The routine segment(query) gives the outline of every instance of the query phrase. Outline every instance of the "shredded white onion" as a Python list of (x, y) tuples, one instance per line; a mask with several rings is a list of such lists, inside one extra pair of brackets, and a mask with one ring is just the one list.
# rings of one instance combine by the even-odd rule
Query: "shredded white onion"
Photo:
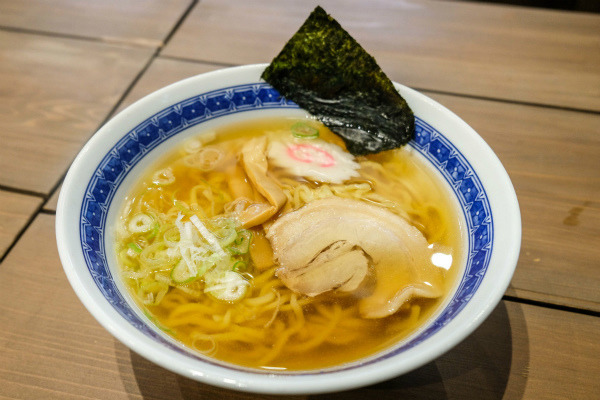
[(225, 258), (227, 255), (220, 245), (217, 238), (208, 230), (196, 215), (193, 215), (190, 220), (198, 230), (200, 233), (209, 244), (212, 248), (213, 252)]
[(192, 258), (194, 249), (195, 247), (193, 243), (192, 232), (192, 225), (190, 222), (186, 222), (185, 224), (181, 222), (183, 215), (179, 214), (176, 220), (176, 225), (179, 230), (180, 234), (180, 240), (178, 246), (179, 252), (182, 258), (187, 265), (190, 275), (197, 275), (197, 269), (195, 263)]

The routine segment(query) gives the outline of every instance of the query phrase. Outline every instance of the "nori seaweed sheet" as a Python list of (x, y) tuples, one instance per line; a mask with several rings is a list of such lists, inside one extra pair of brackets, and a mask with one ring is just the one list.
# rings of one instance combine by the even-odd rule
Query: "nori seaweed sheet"
[(414, 135), (414, 113), (376, 62), (339, 23), (318, 6), (262, 74), (262, 78), (276, 89), (283, 97), (294, 102), (320, 120), (343, 139), (348, 150), (355, 155), (371, 154), (399, 147), (410, 141)]

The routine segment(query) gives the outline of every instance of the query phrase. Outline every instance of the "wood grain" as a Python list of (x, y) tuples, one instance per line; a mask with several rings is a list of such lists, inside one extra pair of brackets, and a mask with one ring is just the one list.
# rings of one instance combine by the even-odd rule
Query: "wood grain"
[(600, 111), (600, 15), (580, 13), (564, 13), (519, 7), (494, 6), (460, 2), (375, 0), (371, 1), (314, 0), (301, 2), (292, 0), (274, 2), (267, 0), (240, 2), (233, 0), (203, 0), (195, 8), (163, 51), (165, 55), (231, 64), (240, 64), (270, 62), (317, 4), (321, 4), (334, 17), (376, 58), (383, 69), (393, 80), (418, 88), (582, 109)]
[(142, 69), (152, 54), (152, 49), (134, 48), (123, 46), (0, 31), (0, 135), (0, 184), (47, 194), (66, 171), (69, 164), (84, 143), (98, 127), (130, 83)]
[[(38, 197), (0, 190), (0, 257), (7, 254), (0, 265), (0, 398), (14, 399), (379, 399), (596, 399), (600, 390), (600, 343), (597, 338), (600, 327), (600, 248), (600, 173), (600, 15), (448, 1), (384, 0), (239, 1), (231, 0), (109, 0), (100, 2), (69, 0), (27, 0), (12, 2), (0, 0), (0, 185), (40, 193)], [(392, 79), (421, 90), (457, 113), (476, 129), (500, 157), (516, 188), (523, 220), (523, 245), (517, 269), (507, 295), (592, 311), (595, 316), (503, 300), (477, 330), (459, 345), (433, 362), (403, 376), (349, 392), (297, 397), (261, 396), (220, 389), (183, 378), (149, 362), (122, 345), (95, 321), (74, 294), (59, 263), (54, 232), (55, 216), (39, 213), (9, 253), (5, 252), (48, 195), (44, 210), (55, 211), (58, 191), (51, 194), (78, 150), (116, 106), (119, 110), (164, 85), (223, 66), (270, 61), (318, 2), (372, 53)], [(150, 58), (172, 30), (178, 30), (158, 58)], [(193, 2), (194, 8), (180, 27), (176, 23)]]
[(0, 190), (0, 258), (2, 258), (10, 245), (12, 244), (16, 237), (33, 215), (43, 200), (37, 197), (19, 194)]
[(161, 88), (181, 80), (187, 78), (203, 73), (212, 71), (224, 67), (213, 64), (209, 64), (157, 57), (152, 63), (129, 93), (120, 105), (117, 111), (120, 111), (129, 105), (143, 97)]
[[(0, 267), (0, 397), (13, 398), (74, 399), (90, 398), (101, 399), (234, 399), (285, 398), (253, 395), (218, 389), (183, 378), (150, 363), (126, 348), (106, 332), (86, 311), (73, 292), (60, 265), (54, 240), (54, 216), (40, 215)], [(593, 399), (600, 389), (597, 377), (600, 372), (600, 346), (597, 340), (600, 318), (508, 302), (502, 302), (480, 328), (455, 348), (437, 360), (407, 375), (369, 387), (348, 392), (316, 396), (298, 396), (297, 399), (395, 399), (405, 397), (424, 399), (560, 399), (564, 398)]]
[(599, 268), (600, 248), (596, 245), (600, 234), (600, 183), (600, 115), (441, 95), (429, 94), (434, 98), (458, 114), (482, 136), (497, 154), (507, 171), (515, 187), (520, 204), (523, 232), (521, 254), (509, 294), (532, 299), (600, 311), (600, 272)]
[(59, 34), (89, 37), (111, 42), (125, 42), (137, 45), (156, 47), (161, 46), (170, 31), (192, 2), (192, 0), (114, 0), (92, 1), (68, 0), (22, 0), (18, 1), (0, 1), (0, 26)]

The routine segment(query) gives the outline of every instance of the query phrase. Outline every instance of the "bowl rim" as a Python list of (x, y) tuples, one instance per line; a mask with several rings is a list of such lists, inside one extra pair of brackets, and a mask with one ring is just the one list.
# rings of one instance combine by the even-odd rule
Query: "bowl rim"
[[(502, 217), (495, 229), (512, 232), (512, 236), (502, 235), (500, 244), (494, 244), (505, 249), (502, 259), (496, 255), (495, 262), (499, 264), (494, 277), (486, 276), (483, 280), (488, 291), (477, 291), (467, 306), (477, 303), (475, 314), (466, 319), (466, 312), (461, 312), (442, 329), (446, 334), (445, 340), (429, 341), (430, 347), (406, 350), (402, 355), (403, 363), (399, 365), (395, 356), (379, 361), (376, 368), (372, 365), (320, 375), (316, 373), (306, 376), (299, 374), (282, 375), (240, 371), (221, 366), (192, 367), (172, 356), (166, 357), (164, 353), (149, 350), (149, 338), (139, 338), (139, 332), (125, 321), (113, 310), (106, 308), (108, 301), (102, 299), (89, 284), (88, 270), (82, 271), (80, 260), (70, 238), (74, 214), (67, 212), (82, 199), (81, 178), (86, 182), (92, 177), (85, 175), (85, 171), (95, 168), (88, 160), (97, 154), (96, 148), (106, 149), (138, 123), (137, 114), (148, 116), (174, 103), (198, 94), (196, 87), (202, 87), (203, 94), (213, 88), (230, 87), (233, 82), (248, 80), (251, 76), (255, 82), (267, 64), (255, 64), (222, 69), (194, 76), (167, 86), (140, 99), (113, 117), (93, 135), (74, 160), (65, 178), (59, 197), (56, 215), (56, 235), (59, 255), (69, 282), (82, 303), (103, 327), (130, 349), (157, 364), (183, 376), (224, 388), (260, 393), (281, 394), (301, 394), (330, 392), (350, 389), (382, 381), (407, 372), (425, 364), (445, 353), (473, 332), (493, 310), (500, 300), (512, 278), (519, 254), (521, 238), (521, 221), (517, 197), (509, 177), (500, 161), (487, 144), (469, 125), (448, 109), (430, 98), (408, 87), (394, 83), (403, 95), (418, 100), (418, 104), (411, 104), (416, 115), (423, 112), (434, 112), (438, 117), (434, 124), (458, 128), (470, 139), (463, 144), (462, 152), (477, 154), (477, 159), (484, 159), (486, 167), (486, 180), (495, 183), (487, 188), (488, 196), (496, 208), (502, 205)], [(122, 133), (116, 139), (111, 136), (117, 130)]]

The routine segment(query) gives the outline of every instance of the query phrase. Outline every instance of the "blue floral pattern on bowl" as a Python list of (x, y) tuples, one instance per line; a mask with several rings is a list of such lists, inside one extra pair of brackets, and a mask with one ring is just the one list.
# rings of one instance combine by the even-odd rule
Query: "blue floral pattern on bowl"
[[(276, 90), (266, 83), (257, 83), (230, 87), (198, 95), (171, 106), (152, 116), (124, 135), (101, 161), (87, 186), (80, 216), (80, 240), (87, 267), (98, 288), (115, 310), (133, 326), (145, 335), (175, 351), (190, 357), (198, 357), (207, 362), (214, 362), (192, 354), (175, 345), (150, 327), (138, 315), (119, 291), (108, 266), (105, 245), (106, 220), (109, 207), (118, 188), (129, 171), (147, 154), (167, 139), (191, 127), (219, 117), (252, 110), (298, 108), (297, 104), (284, 100)], [(440, 315), (415, 337), (396, 348), (360, 364), (376, 362), (383, 358), (388, 358), (415, 346), (437, 332), (457, 315), (472, 297), (483, 279), (492, 254), (493, 226), (490, 205), (483, 186), (477, 175), (467, 160), (446, 137), (422, 120), (417, 117), (415, 138), (409, 144), (429, 161), (444, 177), (455, 193), (465, 217), (468, 240), (468, 249), (466, 269), (455, 294)], [(331, 369), (336, 371), (354, 368), (358, 364)], [(322, 374), (322, 370), (313, 373)]]

